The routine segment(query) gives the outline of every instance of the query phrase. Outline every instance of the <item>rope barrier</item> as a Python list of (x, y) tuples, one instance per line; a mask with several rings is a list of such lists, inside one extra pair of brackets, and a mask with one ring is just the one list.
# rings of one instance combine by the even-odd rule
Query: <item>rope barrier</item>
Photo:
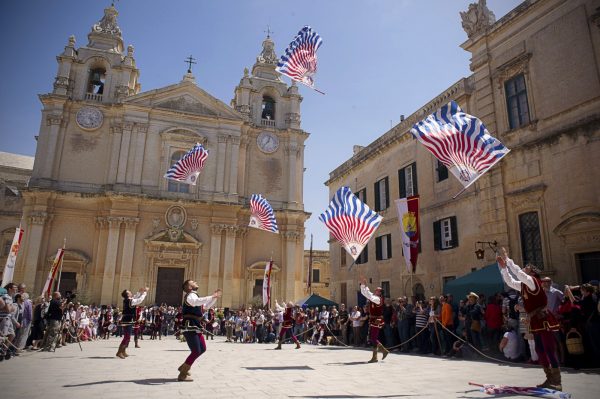
[(427, 323), (423, 328), (412, 337), (406, 341), (404, 342), (388, 348), (385, 348), (385, 345), (384, 348), (389, 351), (390, 351), (403, 345), (405, 345), (413, 340), (424, 331), (428, 328), (428, 327)]
[(443, 329), (447, 331), (458, 340), (466, 344), (482, 356), (491, 360), (498, 362), (509, 364), (522, 365), (522, 363), (507, 361), (503, 359), (498, 359), (487, 355), (474, 346), (469, 342), (458, 336), (453, 332), (444, 326), (440, 321), (436, 319), (436, 323), (440, 324), (440, 325)]

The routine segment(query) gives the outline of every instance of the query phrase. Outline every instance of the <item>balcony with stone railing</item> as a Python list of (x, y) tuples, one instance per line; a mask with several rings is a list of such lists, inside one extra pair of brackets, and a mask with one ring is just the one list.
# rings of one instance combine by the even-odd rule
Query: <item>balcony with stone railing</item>
[(261, 126), (269, 127), (274, 128), (275, 128), (275, 120), (267, 119), (263, 119), (265, 118), (261, 119)]
[(102, 94), (86, 93), (85, 98), (85, 99), (89, 101), (102, 102)]

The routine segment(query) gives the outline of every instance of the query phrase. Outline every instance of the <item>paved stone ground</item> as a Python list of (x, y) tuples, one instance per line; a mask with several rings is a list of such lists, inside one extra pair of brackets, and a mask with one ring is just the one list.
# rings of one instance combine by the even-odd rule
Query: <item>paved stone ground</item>
[[(543, 373), (540, 368), (500, 365), (491, 363), (444, 359), (424, 356), (391, 354), (385, 360), (375, 364), (366, 364), (371, 354), (365, 350), (305, 345), (297, 351), (292, 344), (285, 345), (281, 351), (275, 351), (273, 344), (241, 344), (225, 343), (221, 336), (207, 343), (208, 351), (197, 360), (192, 370), (193, 382), (181, 383), (176, 381), (177, 369), (188, 354), (187, 345), (170, 337), (161, 341), (141, 341), (142, 349), (129, 348), (130, 357), (124, 360), (114, 357), (119, 342), (115, 337), (107, 341), (84, 343), (82, 352), (76, 343), (51, 353), (27, 352), (15, 359), (0, 363), (0, 391), (3, 398), (138, 398), (142, 399), (174, 397), (207, 398), (287, 398), (492, 398), (468, 385), (468, 381), (526, 386), (534, 385), (542, 379)], [(600, 398), (600, 375), (571, 371), (563, 374), (563, 387), (576, 398)]]

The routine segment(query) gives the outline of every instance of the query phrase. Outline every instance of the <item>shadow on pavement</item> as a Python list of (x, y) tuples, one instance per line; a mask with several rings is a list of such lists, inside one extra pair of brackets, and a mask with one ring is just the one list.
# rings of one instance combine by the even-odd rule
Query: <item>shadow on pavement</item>
[(244, 367), (245, 369), (250, 370), (314, 370), (314, 369), (308, 366), (304, 365), (305, 366), (282, 366), (262, 367)]
[(90, 357), (85, 357), (88, 359), (115, 359), (115, 356), (92, 356)]
[(79, 384), (63, 385), (63, 387), (77, 387), (97, 385), (105, 384), (118, 383), (126, 383), (128, 382), (143, 385), (163, 385), (167, 383), (173, 383), (177, 382), (175, 378), (150, 378), (152, 379), (128, 380), (111, 380), (97, 381)]
[(346, 366), (359, 365), (363, 365), (367, 364), (367, 361), (355, 361), (353, 362), (344, 362), (328, 363), (324, 364), (327, 365), (334, 365), (339, 366), (337, 365)]

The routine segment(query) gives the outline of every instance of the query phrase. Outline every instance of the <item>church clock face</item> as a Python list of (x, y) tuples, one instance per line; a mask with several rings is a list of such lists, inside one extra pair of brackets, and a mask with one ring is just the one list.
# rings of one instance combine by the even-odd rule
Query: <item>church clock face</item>
[(257, 138), (257, 144), (260, 150), (268, 154), (273, 153), (278, 150), (279, 144), (279, 140), (277, 136), (273, 133), (269, 132), (261, 132)]
[(94, 107), (83, 107), (76, 113), (76, 121), (79, 127), (86, 130), (93, 130), (98, 129), (102, 125), (103, 121), (103, 114), (98, 108)]

